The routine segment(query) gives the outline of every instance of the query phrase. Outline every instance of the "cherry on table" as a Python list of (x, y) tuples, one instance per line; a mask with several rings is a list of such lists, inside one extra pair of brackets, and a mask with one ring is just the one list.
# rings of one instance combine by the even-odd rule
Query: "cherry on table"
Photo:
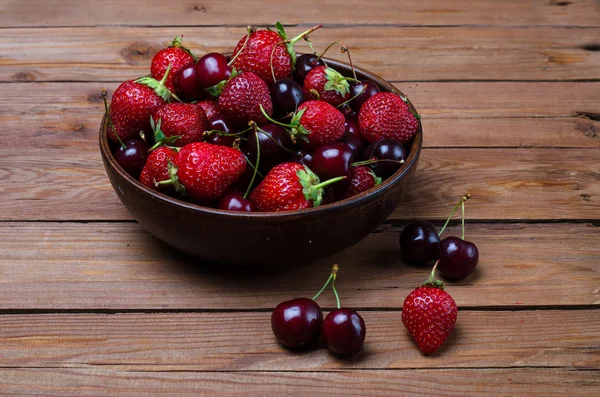
[(283, 302), (277, 305), (272, 314), (271, 319), (272, 330), (279, 343), (288, 348), (293, 349), (300, 349), (312, 346), (318, 341), (321, 331), (323, 320), (322, 312), (319, 306), (314, 300), (306, 298), (298, 298)]
[(249, 200), (238, 190), (234, 188), (231, 188), (220, 198), (217, 204), (218, 209), (233, 211), (244, 212), (255, 212), (256, 210), (255, 205)]
[(378, 176), (387, 177), (395, 172), (406, 158), (406, 151), (403, 146), (403, 145), (391, 139), (384, 138), (370, 145), (365, 149), (364, 154), (365, 159), (383, 160), (371, 164), (370, 167), (375, 171)]
[(230, 77), (232, 69), (228, 64), (226, 57), (222, 54), (213, 52), (205, 55), (198, 60), (195, 67), (195, 71), (196, 77), (201, 85), (205, 88), (213, 87), (223, 80), (226, 80)]
[(149, 147), (142, 139), (132, 139), (124, 142), (124, 146), (118, 146), (113, 155), (118, 164), (129, 174), (137, 178), (140, 174), (145, 164), (148, 153)]
[(273, 109), (274, 115), (283, 116), (295, 112), (300, 104), (304, 101), (303, 91), (301, 86), (294, 80), (290, 78), (283, 78), (273, 83), (270, 89), (271, 96), (273, 104)]
[(204, 91), (202, 86), (196, 77), (196, 63), (190, 63), (179, 70), (175, 75), (173, 79), (173, 83), (178, 97), (187, 102), (198, 101), (204, 97)]
[(424, 264), (430, 261), (437, 260), (440, 254), (440, 239), (433, 224), (427, 221), (418, 220), (407, 225), (401, 232), (399, 238), (399, 242), (403, 259), (410, 263), (419, 264)]
[(479, 255), (478, 249), (475, 244), (457, 237), (451, 236), (443, 239), (440, 247), (438, 269), (441, 275), (447, 278), (455, 280), (460, 280), (465, 278), (471, 274), (475, 269), (478, 263)]
[(324, 341), (329, 351), (336, 355), (343, 357), (347, 357), (358, 353), (361, 349), (364, 343), (366, 332), (365, 322), (357, 312), (348, 308), (338, 308), (327, 315), (323, 322), (321, 334)]
[(318, 66), (323, 66), (325, 65), (321, 58), (319, 58), (314, 54), (303, 54), (298, 57), (296, 61), (295, 71), (294, 76), (296, 81), (302, 86), (308, 73), (314, 68)]
[(321, 146), (314, 151), (310, 169), (314, 172), (322, 179), (329, 179), (341, 176), (345, 176), (349, 175), (350, 168), (354, 155), (352, 148), (347, 144), (343, 142), (336, 142), (334, 143)]
[(365, 80), (354, 84), (351, 87), (351, 97), (354, 97), (349, 103), (350, 107), (356, 112), (358, 112), (364, 103), (371, 97), (376, 94), (380, 92), (379, 86), (373, 82), (369, 80)]

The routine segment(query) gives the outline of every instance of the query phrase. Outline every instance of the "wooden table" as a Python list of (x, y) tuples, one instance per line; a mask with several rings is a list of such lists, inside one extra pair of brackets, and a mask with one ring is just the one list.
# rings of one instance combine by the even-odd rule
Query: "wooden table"
[[(292, 1), (283, 6), (264, 1), (153, 1), (1, 0), (0, 5), (0, 113), (2, 141), (0, 148), (0, 395), (35, 396), (259, 395), (264, 396), (501, 395), (600, 396), (600, 2), (593, 0), (422, 1)], [(351, 48), (355, 63), (392, 81), (411, 98), (424, 117), (425, 145), (412, 189), (386, 224), (359, 244), (341, 253), (302, 267), (286, 267), (274, 274), (242, 274), (211, 270), (163, 245), (139, 226), (121, 205), (105, 174), (96, 143), (103, 109), (99, 90), (106, 86), (112, 94), (119, 82), (146, 74), (152, 55), (178, 34), (196, 54), (231, 50), (249, 24), (265, 26), (281, 19), (293, 35), (319, 22), (326, 26), (310, 37), (318, 49), (339, 38)], [(401, 305), (407, 294), (425, 278), (428, 270), (403, 264), (398, 255), (398, 232), (411, 219), (429, 219), (440, 225), (457, 199), (467, 191), (474, 196), (467, 206), (467, 237), (478, 245), (482, 254), (478, 271), (466, 281), (446, 284), (459, 306), (458, 326), (442, 350), (431, 358), (420, 354), (401, 323)], [(302, 354), (288, 352), (276, 344), (270, 329), (270, 311), (281, 300), (314, 294), (335, 262), (342, 266), (337, 284), (344, 304), (362, 312), (368, 328), (364, 351), (352, 360), (338, 360), (321, 349)], [(330, 293), (320, 301), (327, 311), (335, 305)], [(449, 234), (459, 232), (455, 220)]]

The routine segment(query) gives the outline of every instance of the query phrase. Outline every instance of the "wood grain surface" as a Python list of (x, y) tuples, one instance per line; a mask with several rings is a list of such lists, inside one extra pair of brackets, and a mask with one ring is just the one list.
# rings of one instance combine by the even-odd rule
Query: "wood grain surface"
[[(280, 3), (252, 0), (237, 3), (211, 0), (136, 1), (0, 0), (0, 169), (0, 396), (182, 396), (186, 395), (331, 396), (599, 396), (600, 388), (600, 4), (597, 0), (373, 1), (369, 2), (296, 0)], [(198, 56), (211, 51), (230, 51), (250, 25), (268, 26), (279, 19), (292, 36), (319, 23), (325, 26), (310, 36), (317, 50), (340, 38), (350, 49), (355, 63), (387, 79), (408, 95), (423, 117), (424, 147), (414, 182), (390, 219), (363, 241), (345, 251), (303, 266), (245, 270), (207, 266), (170, 249), (145, 231), (122, 206), (105, 176), (96, 139), (103, 110), (100, 91), (105, 86), (112, 94), (121, 81), (147, 74), (152, 55), (179, 34)], [(457, 328), (439, 353), (427, 358), (420, 353), (400, 323), (403, 298), (427, 277), (428, 268), (406, 265), (399, 256), (398, 233), (412, 219), (430, 219), (439, 227), (460, 195), (471, 192), (466, 212), (466, 238), (476, 243), (482, 256), (477, 271), (463, 282), (445, 282), (459, 309)], [(270, 330), (270, 312), (277, 303), (298, 296), (312, 296), (322, 284), (334, 262), (341, 266), (337, 287), (344, 305), (358, 309), (368, 324), (364, 351), (350, 360), (339, 360), (322, 349), (293, 354), (277, 344)], [(330, 292), (318, 300), (327, 313), (336, 303)], [(457, 218), (445, 233), (460, 235)], [(327, 55), (345, 61), (335, 47)]]

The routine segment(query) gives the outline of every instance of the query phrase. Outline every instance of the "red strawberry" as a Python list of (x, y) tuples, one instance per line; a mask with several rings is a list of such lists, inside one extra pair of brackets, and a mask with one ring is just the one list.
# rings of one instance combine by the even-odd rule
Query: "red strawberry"
[(350, 170), (350, 174), (349, 178), (338, 186), (342, 189), (340, 195), (341, 199), (352, 197), (368, 190), (376, 186), (381, 183), (382, 179), (375, 174), (371, 169), (365, 166), (353, 166)]
[(158, 146), (165, 138), (169, 138), (179, 137), (171, 140), (173, 145), (181, 147), (189, 143), (202, 140), (204, 131), (207, 129), (207, 119), (203, 109), (199, 104), (177, 103), (171, 103), (160, 107), (153, 115), (153, 119), (156, 124), (155, 135), (156, 141)]
[(168, 163), (173, 161), (177, 155), (176, 151), (166, 146), (162, 146), (151, 152), (147, 159), (140, 176), (140, 182), (152, 189), (165, 193), (171, 193), (173, 189), (172, 186), (166, 185), (157, 185), (156, 182), (158, 182), (171, 179), (170, 178)]
[(202, 107), (205, 112), (207, 120), (208, 119), (212, 118), (214, 115), (218, 115), (219, 113), (216, 100), (205, 100), (197, 102), (198, 105)]
[(432, 279), (435, 271), (436, 265), (429, 280), (422, 286), (416, 289), (408, 295), (404, 302), (402, 312), (402, 320), (404, 325), (415, 340), (420, 350), (425, 354), (431, 354), (438, 350), (454, 328), (457, 318), (457, 307), (455, 302), (451, 296), (443, 290), (443, 284), (441, 281)]
[(233, 67), (239, 70), (253, 72), (270, 85), (273, 83), (273, 73), (277, 79), (291, 76), (294, 66), (296, 58), (296, 54), (293, 47), (296, 42), (305, 37), (310, 33), (322, 26), (320, 25), (316, 26), (290, 40), (285, 32), (283, 27), (280, 22), (276, 23), (277, 32), (266, 30), (249, 31), (249, 34), (242, 38), (238, 43), (233, 51)]
[(306, 147), (314, 149), (320, 146), (338, 141), (342, 136), (345, 130), (345, 118), (341, 112), (327, 102), (316, 100), (312, 100), (303, 103), (299, 106), (298, 111), (292, 120), (292, 135), (300, 138), (306, 141)]
[(320, 182), (319, 178), (306, 166), (296, 163), (286, 162), (273, 167), (261, 182), (251, 193), (249, 197), (259, 211), (265, 212), (286, 211), (302, 209), (320, 205), (323, 199), (323, 188), (329, 185), (345, 178), (346, 177), (337, 177), (324, 182)]
[(360, 131), (365, 140), (372, 143), (384, 138), (390, 138), (400, 143), (406, 142), (413, 138), (418, 129), (419, 124), (418, 120), (419, 116), (413, 113), (404, 99), (394, 93), (388, 92), (381, 92), (374, 95), (365, 102), (360, 109), (359, 114), (359, 123)]
[(252, 72), (242, 72), (226, 82), (220, 95), (217, 101), (219, 111), (229, 120), (234, 123), (241, 124), (245, 124), (252, 120), (259, 124), (267, 120), (261, 111), (261, 105), (264, 109), (268, 116), (272, 116), (272, 104), (270, 92), (265, 82)]
[(307, 100), (312, 99), (319, 99), (329, 103), (334, 106), (338, 106), (350, 98), (350, 86), (345, 77), (335, 70), (326, 66), (319, 66), (312, 69), (308, 74), (305, 79), (303, 87), (304, 95)]
[[(115, 128), (116, 132), (122, 141), (138, 137), (140, 132), (149, 133), (152, 131), (150, 123), (150, 115), (166, 103), (166, 100), (157, 95), (154, 89), (146, 85), (133, 81), (126, 81), (119, 85), (113, 94), (109, 114)], [(108, 135), (112, 141), (117, 142), (118, 140), (111, 128)]]
[(157, 80), (161, 80), (165, 74), (170, 64), (171, 66), (171, 70), (165, 82), (165, 86), (172, 92), (175, 92), (173, 82), (174, 77), (180, 69), (189, 64), (195, 62), (195, 59), (190, 50), (182, 46), (181, 41), (181, 37), (177, 36), (172, 42), (170, 46), (161, 50), (155, 54), (151, 61), (151, 76)]
[(202, 202), (216, 200), (244, 173), (246, 166), (246, 160), (241, 151), (228, 147), (215, 145), (204, 142), (195, 142), (182, 147), (174, 161), (176, 168), (171, 170), (173, 183), (179, 191), (183, 186), (186, 197)]

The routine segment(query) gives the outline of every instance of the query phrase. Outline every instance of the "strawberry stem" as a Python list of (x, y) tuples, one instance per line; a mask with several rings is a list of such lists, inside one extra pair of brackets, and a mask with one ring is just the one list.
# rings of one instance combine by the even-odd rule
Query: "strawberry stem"
[(313, 184), (312, 189), (318, 190), (316, 189), (321, 189), (339, 181), (343, 180), (347, 178), (346, 176), (341, 176), (337, 177), (327, 180), (316, 185), (314, 185)]
[[(466, 195), (462, 196), (460, 200), (455, 206), (451, 212), (445, 223), (442, 228), (438, 234), (439, 237), (443, 233), (450, 221), (455, 212), (461, 204), (464, 205), (464, 202), (468, 200), (470, 198), (470, 194), (467, 193)], [(464, 220), (464, 215), (463, 218)]]
[(315, 26), (314, 26), (306, 31), (297, 36), (289, 41), (289, 43), (293, 45), (294, 44), (298, 42), (299, 40), (303, 39), (313, 32), (319, 29), (324, 25), (320, 24)]
[(254, 129), (257, 149), (256, 163), (254, 167), (253, 166), (254, 170), (251, 180), (243, 197), (245, 200), (248, 195), (255, 180), (259, 165), (260, 159), (260, 145), (256, 123), (254, 121), (250, 121), (250, 126)]
[(336, 276), (337, 272), (339, 268), (337, 264), (334, 264), (330, 273), (329, 277), (318, 293), (312, 298), (313, 301), (317, 299), (326, 288), (328, 286), (332, 279), (334, 280)]
[(423, 286), (438, 288), (443, 290), (444, 288), (443, 282), (441, 280), (437, 280), (435, 277), (435, 273), (437, 269), (438, 263), (439, 265), (439, 260), (437, 260), (434, 265), (430, 274), (429, 278), (424, 282)]
[(109, 126), (112, 130), (120, 146), (124, 149), (128, 148), (127, 147), (124, 143), (121, 138), (117, 133), (116, 129), (109, 114), (109, 111), (107, 103), (107, 90), (104, 88), (102, 88), (102, 96), (104, 104), (105, 110), (105, 114), (108, 120)]

